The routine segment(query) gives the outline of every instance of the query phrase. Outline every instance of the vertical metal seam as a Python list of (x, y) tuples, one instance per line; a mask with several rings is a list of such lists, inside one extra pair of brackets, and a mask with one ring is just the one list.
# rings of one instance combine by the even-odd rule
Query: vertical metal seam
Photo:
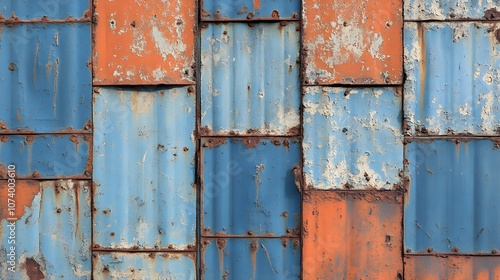
[(195, 62), (195, 81), (196, 85), (195, 98), (195, 130), (193, 133), (196, 133), (195, 169), (196, 199), (196, 263), (195, 265), (196, 279), (201, 279), (202, 275), (201, 234), (201, 217), (202, 213), (201, 202), (201, 197), (202, 193), (201, 188), (201, 168), (202, 164), (201, 160), (201, 140), (200, 136), (201, 118), (201, 16), (203, 0), (195, 0), (196, 17), (197, 17), (195, 25), (195, 52), (194, 56)]
[(95, 21), (94, 23), (95, 9), (94, 0), (90, 0), (90, 38), (91, 42), (90, 44), (91, 52), (90, 56), (91, 64), (90, 62), (91, 82), (91, 105), (90, 103), (91, 111), (91, 120), (92, 124), (91, 129), (91, 136), (92, 142), (91, 142), (92, 160), (91, 162), (92, 166), (91, 178), (90, 187), (90, 213), (91, 217), (90, 222), (91, 223), (90, 228), (90, 248), (89, 248), (91, 257), (90, 264), (90, 280), (94, 279), (94, 258), (98, 257), (94, 255), (94, 203), (94, 171), (93, 173), (94, 159), (93, 155), (94, 147), (94, 130), (95, 132), (94, 118), (94, 58), (95, 33)]
[(299, 278), (304, 280), (303, 269), (304, 249), (303, 234), (304, 214), (303, 216), (304, 194), (306, 189), (305, 182), (304, 166), (305, 158), (303, 145), (304, 135), (304, 108), (303, 104), (304, 98), (304, 87), (302, 86), (304, 82), (304, 72), (302, 68), (304, 64), (303, 47), (303, 43), (304, 41), (303, 36), (304, 32), (303, 15), (303, 10), (304, 0), (301, 0), (299, 10), (299, 23), (298, 21), (299, 29), (299, 66), (298, 64), (299, 72), (299, 82), (300, 104), (299, 108), (300, 124), (300, 133), (299, 137), (300, 141), (299, 145), (300, 149), (301, 157), (300, 169), (301, 173), (300, 200), (300, 223), (299, 227), (300, 231), (299, 239), (300, 245), (299, 270)]
[(406, 121), (406, 115), (404, 103), (405, 101), (405, 86), (406, 82), (405, 57), (404, 39), (405, 33), (405, 0), (402, 0), (402, 6), (401, 17), (402, 23), (401, 38), (402, 58), (401, 63), (402, 75), (401, 98), (401, 109), (402, 115), (401, 130), (403, 134), (403, 154), (402, 162), (403, 166), (402, 189), (402, 195), (401, 202), (402, 200), (401, 230), (401, 251), (402, 273), (402, 279), (405, 279), (406, 272), (405, 259), (404, 260), (405, 252), (405, 223), (404, 225), (405, 217), (405, 200), (407, 191), (407, 167), (405, 163), (406, 155), (406, 134), (404, 129), (404, 125)]

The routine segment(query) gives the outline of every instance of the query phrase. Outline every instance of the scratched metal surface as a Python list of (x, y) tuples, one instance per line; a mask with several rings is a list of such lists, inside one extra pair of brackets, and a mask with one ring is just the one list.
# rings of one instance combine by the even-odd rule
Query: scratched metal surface
[(47, 20), (71, 20), (85, 18), (90, 18), (90, 0), (10, 0), (0, 0), (0, 21), (2, 18), (12, 19), (31, 20), (40, 19), (45, 16)]
[(202, 140), (202, 153), (201, 157), (202, 165), (202, 236), (236, 236), (300, 236), (300, 194), (295, 181), (301, 179), (300, 174), (295, 174), (294, 166), (300, 165), (300, 147), (297, 140), (282, 138), (265, 139), (253, 138), (236, 139), (210, 138)]
[(298, 23), (289, 23), (285, 26), (275, 23), (259, 23), (251, 27), (245, 23), (227, 23), (223, 24), (210, 24), (205, 28), (201, 30), (201, 123), (203, 135), (258, 134), (283, 135), (298, 135), (300, 120), (300, 94), (299, 65), (296, 61), (299, 57), (299, 48), (300, 32), (296, 30)]
[(256, 20), (269, 19), (278, 20), (291, 19), (298, 20), (299, 18), (301, 1), (297, 0), (201, 0), (203, 10), (201, 14), (203, 20), (229, 20), (233, 19), (244, 20)]
[[(90, 279), (91, 271), (91, 253), (90, 249), (91, 241), (90, 181), (59, 180), (53, 181), (35, 181), (21, 180), (16, 183), (16, 212), (14, 217), (18, 219), (15, 223), (16, 259), (16, 273), (7, 271), (7, 255), (9, 247), (8, 239), (9, 235), (7, 218), (11, 217), (5, 208), (0, 209), (0, 263), (0, 278), (8, 280), (41, 279)], [(0, 198), (3, 204), (7, 202), (7, 181), (0, 181)]]
[(500, 56), (500, 30), (497, 24), (461, 22), (437, 23), (405, 23), (405, 69), (407, 76), (405, 87), (404, 109), (405, 113), (405, 133), (409, 135), (451, 135), (456, 134), (479, 135), (498, 135), (500, 131)]
[(490, 140), (464, 140), (460, 142), (443, 140), (425, 141), (411, 142), (406, 147), (407, 172), (410, 178), (410, 185), (405, 202), (405, 248), (407, 252), (428, 253), (464, 253), (471, 254), (482, 253), (487, 254), (500, 247), (500, 208), (498, 204), (500, 174), (497, 169), (500, 164), (500, 150), (497, 143)]
[(179, 250), (194, 249), (196, 225), (195, 146), (194, 134), (195, 126), (195, 94), (190, 92), (188, 87), (159, 87), (136, 90), (128, 88), (108, 88), (96, 89), (94, 96), (94, 139), (95, 143), (94, 150), (94, 246), (108, 248), (174, 249)]
[(404, 1), (404, 12), (405, 20), (459, 20), (468, 19), (472, 20), (477, 19), (500, 20), (500, 0), (477, 0), (473, 1), (453, 0), (410, 0), (408, 1)]
[(0, 133), (41, 133), (87, 131), (91, 130), (91, 70), (88, 65), (91, 55), (91, 41), (90, 24), (86, 23), (66, 24), (42, 23), (44, 24), (19, 24), (0, 27), (0, 91)]
[(301, 247), (299, 239), (279, 238), (219, 238), (217, 239), (203, 239), (201, 251), (201, 279), (207, 280), (216, 279), (223, 279), (227, 280), (240, 279), (249, 279), (253, 280), (264, 279), (280, 279), (285, 280), (296, 279), (300, 279), (300, 273), (301, 269), (300, 260), (300, 255)]
[(401, 90), (397, 88), (361, 88), (305, 87), (304, 92), (304, 139), (303, 143), (304, 157), (304, 169), (306, 188), (311, 189), (392, 189), (401, 183), (403, 166), (402, 100)]

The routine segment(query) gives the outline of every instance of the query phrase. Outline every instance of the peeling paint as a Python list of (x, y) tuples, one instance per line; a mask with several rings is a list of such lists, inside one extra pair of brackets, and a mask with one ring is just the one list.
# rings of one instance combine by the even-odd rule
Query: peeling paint
[(500, 8), (500, 2), (497, 0), (478, 0), (474, 1), (460, 0), (450, 0), (446, 1), (436, 0), (412, 0), (408, 1), (404, 1), (404, 10), (405, 20), (461, 20), (465, 19), (472, 20), (483, 19), (486, 15), (490, 15), (485, 19), (496, 19), (491, 17), (492, 13), (488, 13), (488, 11), (492, 11)]

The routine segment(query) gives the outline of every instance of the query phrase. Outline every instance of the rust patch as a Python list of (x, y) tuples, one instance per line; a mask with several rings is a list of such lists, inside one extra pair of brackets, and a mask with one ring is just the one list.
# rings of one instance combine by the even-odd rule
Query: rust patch
[(500, 43), (500, 29), (497, 29), (495, 32), (495, 37), (498, 43)]
[(0, 135), (0, 141), (3, 142), (7, 142), (9, 138), (9, 136), (5, 135)]
[(253, 138), (245, 138), (242, 140), (244, 145), (248, 148), (251, 149), (259, 145), (260, 141), (260, 138), (256, 137), (251, 137)]
[(70, 141), (74, 143), (75, 145), (79, 145), (79, 140), (77, 135), (74, 134), (70, 136)]
[(5, 165), (0, 163), (0, 178), (6, 178), (8, 177), (8, 173), (7, 169)]
[(27, 275), (30, 280), (40, 280), (45, 279), (45, 276), (41, 269), (41, 267), (39, 263), (33, 258), (27, 258), (26, 260), (25, 267)]
[[(40, 191), (40, 186), (39, 182), (31, 180), (16, 180), (16, 191), (14, 199), (16, 202), (16, 207), (14, 213), (14, 215), (10, 215), (9, 211), (4, 206), (0, 210), (0, 219), (14, 218), (19, 219), (25, 214), (25, 208), (30, 208), (32, 204), (34, 198)], [(8, 181), (1, 181), (0, 186), (0, 197), (1, 201), (7, 202), (9, 198), (13, 199), (8, 196)], [(0, 165), (0, 169), (3, 167)]]
[(496, 7), (492, 8), (491, 8), (485, 11), (484, 18), (487, 20), (499, 20), (500, 18), (500, 11), (497, 11)]
[(300, 125), (292, 127), (288, 130), (287, 135), (298, 135), (296, 136), (300, 135), (301, 131)]
[(271, 18), (280, 18), (280, 14), (279, 11), (275, 10), (273, 10), (271, 16)]
[(205, 127), (200, 127), (199, 131), (200, 133), (200, 135), (210, 135), (212, 134), (212, 130), (207, 126), (203, 126)]
[(253, 275), (255, 275), (256, 267), (256, 256), (258, 249), (258, 239), (253, 239), (251, 242), (250, 247), (250, 251), (252, 267)]
[(227, 140), (226, 138), (207, 138), (203, 143), (203, 147), (210, 148), (212, 148), (220, 146), (224, 144), (226, 144)]
[(35, 136), (31, 135), (27, 135), (25, 139), (26, 139), (26, 142), (31, 143), (34, 141)]
[(2, 130), (6, 130), (7, 128), (7, 126), (5, 122), (4, 121), (0, 121), (0, 129)]
[(201, 13), (201, 17), (207, 19), (205, 18), (210, 18), (210, 12), (209, 12), (206, 10), (202, 8)]

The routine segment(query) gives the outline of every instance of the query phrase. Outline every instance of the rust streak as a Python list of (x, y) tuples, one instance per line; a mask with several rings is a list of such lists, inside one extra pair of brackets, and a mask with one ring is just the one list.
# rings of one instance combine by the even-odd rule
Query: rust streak
[(250, 250), (252, 267), (252, 278), (250, 279), (255, 279), (256, 271), (256, 256), (258, 249), (258, 239), (253, 239), (251, 242), (250, 246)]
[(25, 266), (27, 275), (30, 280), (40, 280), (45, 279), (45, 276), (41, 269), (41, 267), (39, 263), (33, 258), (27, 258), (26, 261)]

